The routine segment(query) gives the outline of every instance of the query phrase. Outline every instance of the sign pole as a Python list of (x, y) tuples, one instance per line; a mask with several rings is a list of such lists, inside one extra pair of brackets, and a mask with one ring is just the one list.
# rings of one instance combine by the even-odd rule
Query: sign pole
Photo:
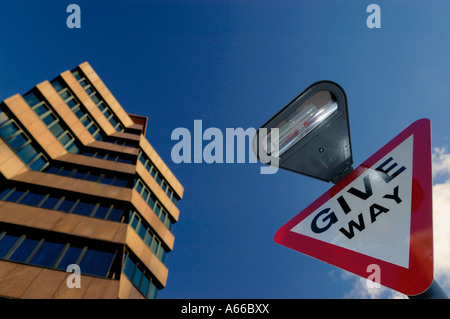
[(449, 299), (447, 295), (436, 281), (437, 280), (433, 280), (433, 281), (429, 288), (422, 293), (417, 295), (411, 296), (407, 296), (411, 299)]

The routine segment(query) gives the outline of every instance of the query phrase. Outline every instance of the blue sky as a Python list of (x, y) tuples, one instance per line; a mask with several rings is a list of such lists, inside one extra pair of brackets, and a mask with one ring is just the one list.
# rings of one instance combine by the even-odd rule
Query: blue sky
[[(445, 185), (448, 179), (446, 156), (449, 145), (449, 112), (450, 24), (447, 14), (450, 10), (449, 1), (433, 1), (433, 5), (420, 1), (276, 1), (272, 0), (226, 1), (123, 1), (43, 1), (0, 2), (0, 100), (17, 93), (24, 93), (36, 84), (86, 61), (90, 63), (127, 112), (149, 116), (147, 138), (184, 186), (185, 194), (179, 205), (181, 211), (179, 223), (174, 225), (175, 245), (166, 262), (169, 272), (167, 287), (160, 292), (160, 298), (331, 298), (392, 297), (388, 290), (373, 296), (358, 288), (359, 280), (334, 267), (275, 244), (273, 238), (278, 229), (333, 185), (282, 170), (273, 175), (260, 175), (260, 164), (174, 164), (171, 159), (171, 150), (176, 142), (170, 139), (173, 129), (184, 126), (193, 132), (194, 119), (202, 120), (203, 128), (257, 128), (312, 83), (321, 80), (332, 80), (343, 86), (348, 98), (354, 163), (356, 167), (415, 120), (425, 117), (432, 121), (433, 146), (441, 151), (436, 158), (444, 168), (439, 171), (439, 183)], [(81, 7), (81, 29), (68, 29), (66, 8), (72, 2)], [(368, 29), (366, 8), (373, 2), (381, 7), (381, 29)], [(444, 266), (440, 273), (449, 273)]]

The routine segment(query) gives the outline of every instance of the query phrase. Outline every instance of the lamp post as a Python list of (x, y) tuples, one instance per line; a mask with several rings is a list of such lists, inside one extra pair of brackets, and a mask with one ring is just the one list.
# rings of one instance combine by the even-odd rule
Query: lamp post
[[(325, 181), (336, 183), (345, 176), (352, 171), (352, 163), (353, 165), (347, 106), (347, 99), (345, 93), (341, 87), (335, 83), (327, 81), (321, 81), (310, 86), (258, 129), (253, 140), (253, 150), (260, 161), (265, 155), (278, 159), (270, 164), (278, 163), (278, 167)], [(274, 129), (278, 129), (278, 138), (275, 138)]]

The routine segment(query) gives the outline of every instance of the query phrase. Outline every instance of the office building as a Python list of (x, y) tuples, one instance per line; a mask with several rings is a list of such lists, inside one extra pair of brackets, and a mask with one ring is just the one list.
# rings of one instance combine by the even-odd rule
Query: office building
[[(173, 249), (174, 237), (171, 231), (172, 225), (178, 221), (179, 213), (177, 202), (183, 197), (183, 187), (145, 137), (147, 116), (127, 114), (90, 65), (86, 61), (71, 71), (65, 71), (52, 80), (40, 83), (23, 95), (17, 94), (4, 100), (0, 106), (0, 298), (145, 298), (150, 299), (157, 298), (158, 292), (167, 285), (168, 270), (164, 263), (167, 253)], [(77, 268), (81, 272), (77, 278)]]

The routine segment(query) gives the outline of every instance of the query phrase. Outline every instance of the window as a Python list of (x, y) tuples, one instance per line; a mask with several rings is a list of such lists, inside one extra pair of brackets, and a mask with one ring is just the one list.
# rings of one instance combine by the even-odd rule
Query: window
[(123, 272), (138, 290), (148, 299), (156, 299), (157, 297), (158, 289), (153, 281), (153, 278), (144, 266), (137, 262), (134, 256), (132, 257), (128, 251), (126, 251), (124, 257), (124, 263)]
[(25, 262), (36, 247), (38, 245), (39, 241), (39, 240), (27, 238), (23, 238), (23, 240), (22, 240), (9, 258), (8, 260), (10, 260), (20, 262)]
[(124, 222), (126, 216), (124, 212), (128, 212), (125, 206), (110, 204), (106, 205), (90, 200), (81, 199), (67, 196), (57, 196), (31, 190), (26, 190), (18, 188), (13, 188), (4, 186), (0, 186), (0, 200), (19, 203), (36, 207), (87, 216), (92, 216), (96, 218), (111, 220), (111, 221)]
[(0, 258), (2, 258), (8, 253), (19, 238), (19, 236), (13, 234), (9, 234), (3, 233), (3, 236), (0, 235)]
[(97, 105), (99, 109), (114, 128), (116, 131), (123, 132), (125, 129), (118, 118), (111, 110), (102, 97), (95, 89), (89, 81), (84, 76), (80, 71), (77, 70), (72, 72), (74, 76), (78, 81), (85, 91), (91, 98), (93, 102)]
[(75, 115), (79, 118), (82, 123), (95, 139), (101, 141), (103, 140), (103, 137), (99, 127), (98, 127), (94, 121), (89, 115), (88, 111), (86, 109), (75, 97), (69, 89), (64, 87), (57, 79), (51, 82), (53, 86), (60, 96), (66, 103)]
[(69, 131), (64, 129), (60, 123), (62, 123), (56, 114), (51, 110), (43, 99), (44, 98), (37, 97), (34, 93), (30, 93), (26, 95), (25, 94), (24, 99), (49, 129), (51, 133), (55, 136), (68, 152), (73, 153), (79, 153), (79, 148), (75, 144), (75, 139)]
[(72, 236), (55, 237), (51, 234), (45, 233), (50, 238), (41, 238), (36, 231), (29, 235), (26, 229), (18, 230), (0, 232), (0, 259), (13, 261), (66, 271), (68, 265), (73, 264), (80, 264), (81, 274), (86, 274), (104, 277), (111, 277), (109, 273), (117, 249), (113, 247), (107, 248), (99, 246), (93, 242), (88, 241), (86, 246), (65, 242), (75, 240)]
[(37, 151), (37, 145), (25, 133), (22, 128), (1, 109), (0, 110), (0, 136), (16, 153), (30, 169), (39, 171), (44, 169), (49, 163), (45, 156), (41, 153)]
[(79, 265), (83, 272), (87, 274), (105, 277), (108, 273), (110, 267), (114, 257), (114, 253), (102, 251), (92, 249), (88, 249), (85, 253)]
[(176, 205), (177, 205), (178, 199), (176, 196), (174, 191), (169, 184), (162, 176), (162, 175), (156, 168), (146, 154), (141, 150), (140, 151), (138, 157), (139, 160), (145, 168), (151, 175), (162, 189), (171, 201)]
[(155, 195), (151, 193), (147, 187), (140, 178), (136, 178), (135, 181), (135, 186), (134, 186), (136, 190), (144, 200), (164, 224), (170, 231), (172, 226), (172, 221), (169, 216), (169, 215), (165, 210), (160, 204)]
[(77, 264), (80, 256), (84, 248), (80, 247), (71, 245), (66, 248), (65, 252), (58, 265), (57, 264), (57, 268), (66, 271), (68, 265), (73, 264)]
[(130, 225), (136, 232), (144, 242), (158, 258), (161, 262), (165, 263), (166, 251), (162, 244), (161, 240), (154, 234), (149, 225), (144, 222), (138, 215), (138, 213), (134, 212), (130, 212), (129, 223)]
[(64, 244), (54, 242), (44, 241), (37, 251), (33, 258), (31, 259), (30, 263), (36, 265), (47, 267), (53, 267), (58, 258), (62, 251), (65, 246)]

